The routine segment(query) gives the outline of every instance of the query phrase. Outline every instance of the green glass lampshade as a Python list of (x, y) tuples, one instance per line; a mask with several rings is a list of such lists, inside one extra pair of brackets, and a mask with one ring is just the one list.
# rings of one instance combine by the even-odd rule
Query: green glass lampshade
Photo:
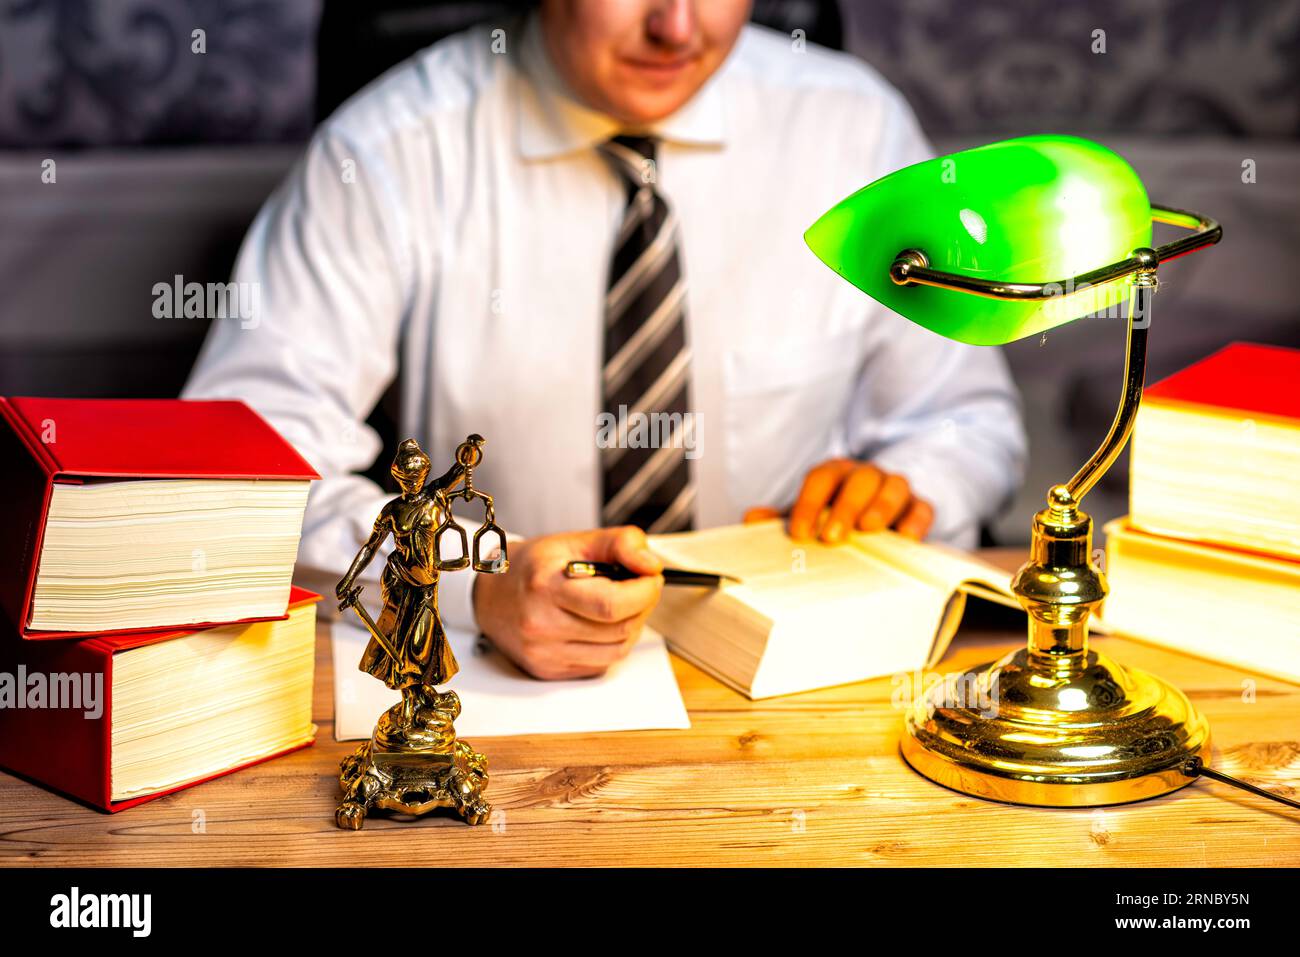
[[(1152, 210), (1142, 181), (1123, 158), (1095, 142), (1068, 136), (1030, 136), (996, 143), (919, 163), (883, 177), (846, 198), (823, 215), (804, 234), (809, 247), (827, 265), (877, 301), (914, 322), (945, 337), (977, 345), (994, 345), (1013, 341), (1117, 305), (1129, 295), (1129, 283), (1118, 280), (1075, 289), (1063, 281), (1124, 259), (1136, 248), (1151, 246)], [(890, 267), (901, 250), (921, 250), (934, 270), (1009, 283), (1063, 282), (1059, 295), (1036, 301), (1005, 301), (923, 285), (898, 285), (890, 278)]]

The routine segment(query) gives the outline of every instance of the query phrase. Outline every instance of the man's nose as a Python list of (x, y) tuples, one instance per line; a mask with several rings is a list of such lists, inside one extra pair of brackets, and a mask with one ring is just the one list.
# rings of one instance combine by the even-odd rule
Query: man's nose
[(665, 46), (676, 47), (688, 45), (693, 38), (696, 30), (696, 21), (695, 0), (662, 0), (651, 13), (647, 19), (647, 32), (651, 39)]

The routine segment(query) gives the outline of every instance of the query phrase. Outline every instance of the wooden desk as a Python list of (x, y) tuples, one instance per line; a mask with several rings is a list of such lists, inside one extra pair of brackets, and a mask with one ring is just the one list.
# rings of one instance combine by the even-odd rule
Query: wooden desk
[[(911, 771), (897, 753), (901, 714), (891, 703), (891, 678), (760, 702), (749, 701), (678, 658), (673, 665), (692, 719), (691, 730), (476, 740), (491, 761), (494, 822), (474, 829), (447, 817), (405, 824), (373, 816), (360, 832), (343, 832), (333, 825), (338, 762), (355, 744), (333, 741), (332, 673), (327, 631), (318, 632), (315, 712), (320, 734), (315, 747), (109, 817), (0, 772), (0, 863), (11, 865), (419, 865), (457, 860), (471, 865), (1160, 865), (1211, 866), (1300, 864), (1300, 813), (1205, 779), (1156, 801), (1098, 810), (1033, 809), (994, 804), (941, 789)], [(1152, 670), (1184, 689), (1212, 722), (1218, 766), (1258, 783), (1300, 794), (1300, 687), (1116, 638), (1101, 638), (1098, 644), (1127, 664)], [(1018, 631), (965, 629), (940, 666), (946, 672), (989, 660), (1024, 640)]]

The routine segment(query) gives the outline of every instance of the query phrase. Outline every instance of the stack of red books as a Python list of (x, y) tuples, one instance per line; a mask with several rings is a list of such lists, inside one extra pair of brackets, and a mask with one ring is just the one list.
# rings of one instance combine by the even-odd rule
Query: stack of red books
[(1107, 574), (1112, 588), (1102, 615), (1112, 628), (1168, 647), (1300, 683), (1300, 497), (1296, 477), (1300, 469), (1300, 350), (1237, 342), (1145, 390), (1133, 440), (1129, 516), (1107, 526)]
[(0, 609), (8, 635), (0, 635), (0, 765), (107, 811), (119, 810), (313, 743), (311, 705), (316, 595), (290, 583), (309, 485), (318, 476), (288, 443), (250, 408), (237, 401), (22, 399), (0, 399), (0, 564)]

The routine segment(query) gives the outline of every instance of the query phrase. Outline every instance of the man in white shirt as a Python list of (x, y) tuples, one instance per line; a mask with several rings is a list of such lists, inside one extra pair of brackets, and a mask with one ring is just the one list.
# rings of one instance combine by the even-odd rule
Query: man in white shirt
[[(471, 431), (489, 439), (475, 483), (496, 495), (498, 522), (524, 539), (511, 545), (512, 572), (504, 576), (444, 575), (441, 608), (449, 626), (478, 627), (527, 671), (544, 679), (600, 673), (628, 651), (658, 597), (662, 581), (642, 532), (709, 526), (789, 511), (791, 536), (836, 541), (849, 529), (885, 527), (966, 546), (1019, 482), (1025, 452), (1016, 396), (999, 352), (950, 343), (888, 312), (826, 269), (802, 244), (802, 231), (836, 201), (883, 174), (929, 157), (929, 148), (901, 96), (861, 62), (746, 23), (748, 0), (547, 0), (517, 29), (478, 28), (436, 44), (367, 87), (319, 129), (299, 166), (260, 212), (241, 251), (234, 279), (258, 284), (262, 307), (255, 321), (217, 320), (184, 394), (243, 397), (283, 431), (324, 476), (311, 493), (300, 552), (301, 566), (341, 575), (389, 495), (356, 474), (383, 452), (364, 420), (401, 368), (401, 436), (417, 437), (437, 464)], [(624, 582), (565, 579), (562, 568), (571, 559), (620, 561), (643, 577)]]

